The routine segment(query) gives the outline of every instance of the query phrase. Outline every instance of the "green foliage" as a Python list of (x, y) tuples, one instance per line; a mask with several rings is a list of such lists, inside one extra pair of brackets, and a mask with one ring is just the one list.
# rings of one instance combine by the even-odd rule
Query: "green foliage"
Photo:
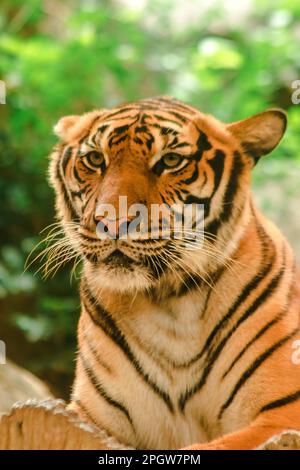
[[(40, 240), (39, 232), (54, 220), (53, 195), (46, 182), (48, 155), (55, 141), (52, 132), (53, 125), (62, 115), (81, 113), (98, 107), (114, 105), (119, 102), (160, 94), (169, 94), (190, 102), (201, 109), (227, 121), (240, 119), (271, 106), (281, 106), (289, 111), (289, 129), (279, 149), (274, 152), (274, 159), (267, 160), (264, 173), (256, 172), (256, 185), (262, 185), (267, 174), (281, 174), (287, 160), (300, 160), (299, 145), (300, 109), (291, 102), (291, 82), (300, 78), (299, 42), (300, 6), (298, 0), (253, 0), (246, 15), (234, 18), (238, 13), (225, 8), (226, 2), (198, 2), (208, 4), (187, 17), (183, 14), (197, 2), (161, 0), (140, 2), (55, 0), (55, 2), (3, 0), (0, 15), (0, 78), (5, 81), (7, 89), (7, 105), (0, 105), (0, 172), (1, 216), (0, 221), (1, 253), (0, 268), (0, 298), (5, 299), (17, 294), (29, 297), (31, 301), (8, 307), (2, 322), (11, 322), (24, 333), (29, 342), (47, 342), (54, 347), (46, 359), (34, 360), (34, 369), (39, 372), (51, 367), (60, 371), (64, 361), (69, 364), (62, 369), (72, 371), (74, 365), (71, 359), (75, 345), (75, 326), (79, 309), (75, 286), (67, 283), (69, 267), (57, 275), (55, 279), (44, 282), (30, 270), (21, 275), (26, 257), (34, 244)], [(276, 155), (281, 158), (280, 163), (274, 163)]]

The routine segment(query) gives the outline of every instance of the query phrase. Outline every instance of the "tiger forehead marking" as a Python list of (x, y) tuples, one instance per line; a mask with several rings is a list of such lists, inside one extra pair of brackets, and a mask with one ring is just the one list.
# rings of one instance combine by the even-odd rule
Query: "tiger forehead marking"
[[(51, 157), (50, 178), (56, 193), (56, 209), (65, 234), (63, 249), (82, 261), (80, 296), (82, 309), (78, 330), (79, 353), (70, 407), (83, 417), (134, 447), (146, 449), (171, 449), (195, 444), (193, 448), (254, 448), (280, 430), (300, 426), (300, 375), (290, 358), (293, 342), (299, 335), (299, 276), (291, 249), (281, 234), (256, 208), (250, 190), (251, 170), (261, 157), (271, 152), (284, 134), (287, 119), (281, 110), (272, 109), (227, 125), (183, 103), (167, 97), (158, 97), (130, 103), (110, 110), (97, 110), (81, 116), (68, 116), (60, 120), (55, 129), (60, 140)], [(201, 231), (196, 216), (177, 239), (174, 229), (164, 238), (164, 214), (156, 218), (158, 237), (154, 237), (150, 224), (145, 233), (123, 238), (121, 232), (140, 220), (130, 210), (135, 204), (149, 209), (158, 203), (169, 208), (175, 202), (182, 208), (203, 206)], [(106, 204), (117, 211), (108, 215), (100, 210)], [(128, 203), (125, 212), (119, 212), (123, 195)], [(114, 237), (99, 237), (98, 226)], [(189, 238), (195, 227), (204, 238)]]
[[(157, 188), (157, 202), (171, 203), (176, 202), (191, 203), (193, 198), (184, 187), (196, 183), (199, 187), (202, 179), (204, 183), (202, 189), (204, 200), (198, 193), (198, 203), (207, 203), (212, 187), (212, 179), (216, 179), (219, 184), (224, 168), (225, 154), (218, 148), (214, 148), (214, 135), (208, 136), (201, 128), (209, 126), (211, 134), (215, 123), (213, 119), (202, 115), (197, 111), (174, 100), (163, 98), (138, 102), (113, 112), (104, 111), (91, 113), (82, 119), (82, 126), (76, 125), (69, 135), (69, 142), (73, 144), (65, 150), (65, 167), (70, 156), (74, 155), (73, 164), (80, 159), (81, 155), (95, 150), (103, 152), (108, 174), (110, 165), (114, 167), (114, 180), (118, 179), (118, 172), (124, 171), (141, 173), (148, 169), (153, 171), (147, 174), (152, 187), (152, 195)], [(80, 168), (74, 168), (75, 184), (83, 185), (87, 176), (93, 185), (94, 175), (79, 164)], [(164, 167), (161, 157), (167, 153), (171, 153), (181, 159), (181, 164), (171, 171)], [(225, 140), (226, 130), (221, 127), (215, 132), (221, 145)], [(200, 161), (205, 155), (208, 161), (206, 166), (203, 158), (202, 167), (202, 175), (199, 171)], [(85, 191), (74, 190), (73, 195), (84, 196)], [(161, 183), (153, 179), (153, 173), (158, 176), (162, 175)], [(161, 193), (158, 187), (159, 183), (164, 185), (164, 189)], [(164, 175), (171, 172), (172, 180)], [(211, 155), (207, 152), (212, 149)], [(227, 159), (231, 158), (230, 154)]]
[[(93, 124), (88, 136), (83, 140), (85, 147), (92, 149), (97, 145), (107, 154), (117, 154), (121, 153), (123, 148), (127, 153), (133, 152), (137, 154), (137, 158), (142, 157), (150, 158), (149, 165), (150, 169), (161, 156), (161, 152), (167, 149), (174, 151), (179, 150), (184, 155), (189, 155), (194, 148), (197, 141), (197, 125), (180, 114), (181, 110), (180, 108), (174, 117), (168, 109), (160, 115), (156, 114), (150, 107), (147, 114), (147, 107), (141, 105), (138, 111), (133, 110), (133, 116), (117, 117), (115, 115), (113, 119), (105, 115), (101, 119), (101, 125), (97, 122)], [(120, 111), (121, 116), (124, 114)]]

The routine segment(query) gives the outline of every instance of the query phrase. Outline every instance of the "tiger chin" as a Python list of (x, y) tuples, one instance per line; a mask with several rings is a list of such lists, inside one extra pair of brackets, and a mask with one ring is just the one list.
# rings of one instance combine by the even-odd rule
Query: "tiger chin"
[[(81, 312), (78, 329), (78, 356), (70, 407), (82, 417), (130, 446), (143, 449), (254, 449), (273, 435), (290, 428), (300, 429), (300, 366), (292, 362), (293, 344), (299, 337), (300, 304), (299, 275), (292, 250), (280, 232), (256, 207), (251, 192), (251, 174), (254, 166), (278, 145), (286, 129), (286, 115), (281, 109), (270, 109), (244, 120), (226, 124), (178, 100), (162, 96), (121, 105), (112, 109), (100, 109), (82, 115), (62, 117), (54, 128), (59, 140), (51, 155), (50, 181), (56, 192), (56, 210), (70, 250), (83, 261), (80, 288)], [(130, 237), (130, 225), (135, 223), (137, 215), (124, 211), (120, 214), (120, 197), (126, 197), (127, 207), (141, 205), (148, 210), (155, 205), (203, 208), (201, 239), (191, 239), (196, 220), (176, 238), (173, 225), (167, 237), (163, 236), (162, 218), (158, 218), (158, 236), (154, 237), (149, 229)], [(107, 214), (98, 208), (113, 207), (116, 215)], [(98, 236), (99, 225), (106, 236)]]

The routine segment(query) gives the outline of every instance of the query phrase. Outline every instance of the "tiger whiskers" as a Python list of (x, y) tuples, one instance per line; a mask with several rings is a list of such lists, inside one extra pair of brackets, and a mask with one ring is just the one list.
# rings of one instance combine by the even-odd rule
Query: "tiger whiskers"
[[(38, 269), (34, 272), (35, 276), (39, 272), (43, 271), (44, 273), (43, 277), (46, 278), (52, 274), (53, 276), (61, 266), (70, 260), (74, 259), (77, 265), (78, 256), (80, 256), (70, 242), (66, 235), (66, 230), (72, 229), (73, 231), (74, 237), (76, 237), (76, 231), (78, 230), (79, 224), (74, 222), (68, 222), (63, 225), (59, 222), (46, 226), (41, 232), (41, 233), (50, 228), (50, 230), (44, 238), (33, 247), (26, 260), (24, 268), (24, 272), (30, 268), (35, 262), (40, 262), (47, 258)], [(38, 250), (41, 245), (46, 245), (46, 247), (32, 259), (34, 253)]]
[[(244, 270), (249, 268), (249, 264), (244, 263), (228, 254), (224, 255), (224, 252), (228, 247), (228, 243), (221, 240), (216, 236), (207, 232), (203, 231), (199, 232), (201, 237), (201, 241), (195, 241), (195, 231), (191, 230), (185, 230), (183, 234), (189, 235), (193, 235), (193, 237), (187, 237), (183, 236), (177, 239), (179, 242), (183, 242), (186, 249), (197, 250), (203, 250), (208, 249), (209, 253), (213, 252), (220, 255), (221, 260), (226, 258), (227, 262), (228, 262), (227, 267), (232, 270), (233, 265), (241, 267)], [(212, 242), (217, 242), (220, 247), (225, 249), (222, 251)]]
[(80, 275), (78, 279), (76, 276), (76, 272), (78, 267), (82, 261), (82, 257), (81, 254), (78, 254), (74, 261), (73, 267), (71, 271), (70, 279), (70, 283), (72, 282), (73, 276), (76, 280), (80, 279)]
[[(160, 258), (161, 258), (166, 266), (175, 276), (179, 278), (179, 281), (180, 283), (185, 285), (188, 290), (188, 286), (186, 283), (184, 279), (175, 268), (169, 259), (166, 259), (163, 255), (163, 254), (169, 256), (169, 253), (171, 253), (171, 252), (167, 252), (167, 250), (164, 250), (163, 253), (161, 252), (157, 254), (153, 254), (150, 256), (154, 256), (159, 265), (159, 267), (161, 267)], [(159, 273), (159, 272), (156, 267), (155, 263), (154, 262), (154, 266), (157, 272)]]
[[(170, 252), (166, 254), (171, 257), (171, 258), (178, 267), (184, 271), (187, 275), (193, 282), (196, 288), (199, 289), (200, 287), (194, 277), (196, 275), (204, 282), (210, 287), (210, 289), (214, 291), (214, 285), (212, 280), (209, 275), (207, 279), (198, 272), (196, 271), (192, 272), (187, 269), (189, 267), (186, 263), (180, 256), (176, 256), (173, 252)], [(190, 291), (192, 287), (188, 286), (184, 281), (185, 286), (186, 286), (188, 291)], [(177, 252), (178, 254), (179, 255), (181, 253)]]

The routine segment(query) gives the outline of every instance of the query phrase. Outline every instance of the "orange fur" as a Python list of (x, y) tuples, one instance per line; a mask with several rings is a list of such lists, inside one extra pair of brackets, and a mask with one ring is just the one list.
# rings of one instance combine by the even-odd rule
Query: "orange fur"
[[(75, 380), (70, 407), (121, 440), (137, 448), (254, 449), (272, 435), (288, 428), (300, 428), (300, 366), (292, 362), (293, 342), (299, 338), (300, 284), (292, 250), (277, 228), (261, 214), (254, 204), (250, 190), (251, 170), (260, 157), (268, 153), (278, 144), (285, 130), (286, 118), (281, 110), (268, 110), (244, 121), (227, 125), (167, 96), (123, 105), (112, 110), (99, 110), (80, 116), (63, 117), (55, 127), (61, 141), (52, 154), (49, 178), (56, 191), (56, 208), (69, 244), (83, 260), (81, 291), (82, 312), (78, 328), (78, 354)], [(120, 195), (128, 196), (128, 204), (141, 203), (145, 205), (180, 202), (191, 204), (201, 201), (206, 205), (204, 243), (193, 250), (179, 241), (154, 240), (98, 240), (95, 231), (99, 218), (96, 210), (99, 204), (109, 203), (118, 208)], [(164, 161), (165, 154), (174, 159), (179, 169), (169, 168)]]

